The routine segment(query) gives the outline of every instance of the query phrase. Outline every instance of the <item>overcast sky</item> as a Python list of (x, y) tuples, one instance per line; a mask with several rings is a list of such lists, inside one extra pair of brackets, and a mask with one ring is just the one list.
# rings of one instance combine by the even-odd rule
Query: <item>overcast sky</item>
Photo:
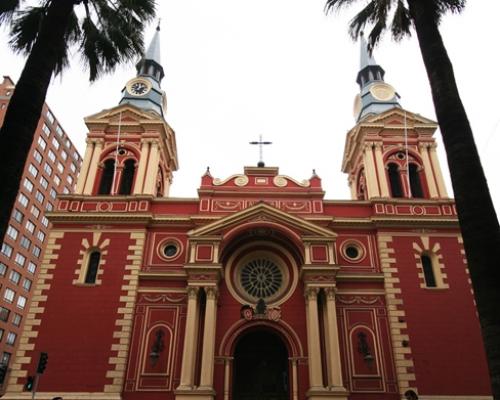
[[(354, 96), (360, 91), (355, 81), (359, 66), (359, 44), (352, 42), (347, 33), (347, 22), (359, 7), (355, 6), (342, 13), (326, 16), (323, 11), (324, 0), (214, 0), (158, 0), (162, 31), (162, 61), (166, 75), (162, 83), (168, 97), (167, 121), (176, 132), (180, 169), (175, 173), (171, 196), (195, 197), (201, 176), (209, 165), (214, 177), (222, 178), (241, 173), (245, 165), (255, 165), (258, 160), (258, 148), (247, 143), (261, 136), (274, 144), (263, 149), (266, 166), (279, 166), (281, 173), (299, 180), (309, 178), (314, 168), (321, 178), (328, 199), (346, 199), (350, 197), (346, 175), (340, 171), (346, 132), (355, 124), (352, 112)], [(470, 1), (463, 15), (446, 15), (441, 30), (454, 67), (461, 95), (470, 119), (496, 206), (500, 209), (499, 155), (500, 115), (499, 109), (500, 35), (500, 0), (477, 0)], [(47, 102), (78, 149), (83, 155), (87, 130), (83, 122), (84, 117), (118, 104), (122, 87), (135, 73), (134, 65), (128, 65), (90, 85), (75, 53), (73, 65), (59, 78), (55, 78), (49, 90)], [(386, 72), (385, 80), (397, 89), (403, 108), (435, 120), (435, 116), (428, 83), (416, 40), (412, 38), (396, 44), (386, 36), (373, 55)], [(6, 44), (6, 30), (0, 32), (0, 73), (18, 79), (24, 62), (22, 58), (13, 55)], [(443, 170), (448, 171), (443, 148), (440, 142), (440, 158)], [(153, 23), (146, 32), (146, 42), (150, 41), (155, 27)]]

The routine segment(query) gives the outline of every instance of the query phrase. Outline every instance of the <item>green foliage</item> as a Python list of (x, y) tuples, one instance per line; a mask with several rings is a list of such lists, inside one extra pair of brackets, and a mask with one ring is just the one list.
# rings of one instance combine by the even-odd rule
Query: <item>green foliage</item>
[[(78, 50), (81, 54), (84, 67), (89, 70), (89, 77), (92, 82), (103, 73), (112, 71), (120, 63), (134, 60), (144, 51), (143, 32), (145, 25), (155, 16), (155, 0), (63, 0), (74, 2), (74, 9), (67, 21), (61, 21), (65, 26), (64, 42), (52, 49), (56, 51), (58, 60), (54, 73), (59, 75), (67, 65), (70, 51), (74, 49)], [(0, 0), (0, 23), (10, 23), (10, 44), (13, 50), (26, 55), (30, 53), (38, 37), (49, 8), (56, 2), (61, 0), (40, 0), (38, 6), (28, 7), (22, 7), (23, 0)]]
[[(377, 45), (385, 31), (389, 29), (393, 38), (398, 41), (402, 39), (405, 35), (410, 35), (413, 24), (409, 10), (409, 2), (416, 1), (420, 1), (430, 10), (436, 24), (440, 22), (442, 15), (447, 12), (460, 13), (465, 6), (466, 0), (369, 0), (367, 4), (355, 16), (350, 22), (349, 27), (349, 33), (353, 39), (357, 39), (362, 31), (368, 26), (371, 30), (368, 36), (368, 46), (370, 51)], [(325, 10), (329, 12), (350, 6), (357, 0), (326, 0)]]

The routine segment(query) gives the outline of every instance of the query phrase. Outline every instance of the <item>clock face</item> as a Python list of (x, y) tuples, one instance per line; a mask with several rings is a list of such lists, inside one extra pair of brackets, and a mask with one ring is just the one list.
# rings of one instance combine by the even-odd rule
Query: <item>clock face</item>
[(149, 82), (142, 80), (134, 80), (127, 85), (128, 92), (133, 95), (138, 96), (142, 96), (148, 93), (151, 87), (150, 86)]

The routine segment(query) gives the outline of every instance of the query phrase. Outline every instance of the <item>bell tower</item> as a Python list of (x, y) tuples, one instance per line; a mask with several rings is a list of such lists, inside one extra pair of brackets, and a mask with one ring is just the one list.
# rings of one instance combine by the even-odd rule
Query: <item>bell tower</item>
[(89, 130), (85, 155), (76, 189), (76, 194), (93, 195), (147, 195), (164, 197), (168, 195), (174, 172), (178, 167), (175, 133), (165, 120), (166, 110), (166, 95), (160, 85), (165, 74), (160, 59), (160, 27), (158, 26), (146, 52), (136, 66), (137, 72), (136, 76), (128, 81), (122, 91), (122, 97), (118, 106), (85, 118), (85, 122)]
[(366, 41), (361, 34), (360, 47), (360, 70), (357, 76), (357, 82), (360, 88), (360, 93), (356, 95), (354, 106), (354, 117), (357, 123), (347, 134), (342, 165), (342, 171), (349, 175), (348, 179), (351, 190), (351, 199), (368, 200), (376, 198), (415, 198), (438, 199), (448, 198), (440, 166), (436, 153), (436, 143), (433, 136), (438, 126), (435, 122), (403, 109), (398, 101), (400, 97), (392, 86), (384, 81), (385, 72), (368, 51)]

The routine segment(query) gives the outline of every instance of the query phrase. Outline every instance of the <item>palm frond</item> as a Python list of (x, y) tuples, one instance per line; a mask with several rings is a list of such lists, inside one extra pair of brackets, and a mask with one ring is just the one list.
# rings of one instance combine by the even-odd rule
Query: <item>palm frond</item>
[(377, 15), (377, 0), (372, 0), (349, 22), (349, 33), (352, 38), (356, 40), (361, 32), (367, 24), (371, 24), (375, 23)]
[(409, 11), (402, 0), (398, 0), (395, 12), (392, 21), (391, 25), (391, 29), (392, 37), (397, 41), (401, 40), (405, 35), (412, 35), (410, 30), (412, 23)]
[(326, 4), (324, 9), (326, 13), (341, 9), (341, 8), (345, 8), (349, 7), (352, 3), (356, 2), (358, 0), (327, 0)]
[(0, 24), (5, 23), (3, 22), (7, 23), (11, 21), (15, 12), (18, 10), (22, 1), (20, 0), (2, 0), (0, 3)]
[(75, 12), (73, 11), (70, 16), (70, 18), (67, 25), (67, 29), (64, 36), (64, 45), (56, 49), (58, 53), (57, 57), (58, 61), (55, 67), (54, 74), (56, 75), (60, 74), (69, 63), (69, 59), (68, 54), (69, 49), (73, 44), (77, 43), (81, 35), (81, 31), (79, 25), (78, 18)]
[(46, 7), (43, 6), (39, 7), (30, 7), (20, 13), (18, 18), (13, 20), (10, 34), (11, 38), (9, 44), (14, 51), (26, 54), (30, 52), (35, 41), (38, 36), (41, 24), (46, 13)]

